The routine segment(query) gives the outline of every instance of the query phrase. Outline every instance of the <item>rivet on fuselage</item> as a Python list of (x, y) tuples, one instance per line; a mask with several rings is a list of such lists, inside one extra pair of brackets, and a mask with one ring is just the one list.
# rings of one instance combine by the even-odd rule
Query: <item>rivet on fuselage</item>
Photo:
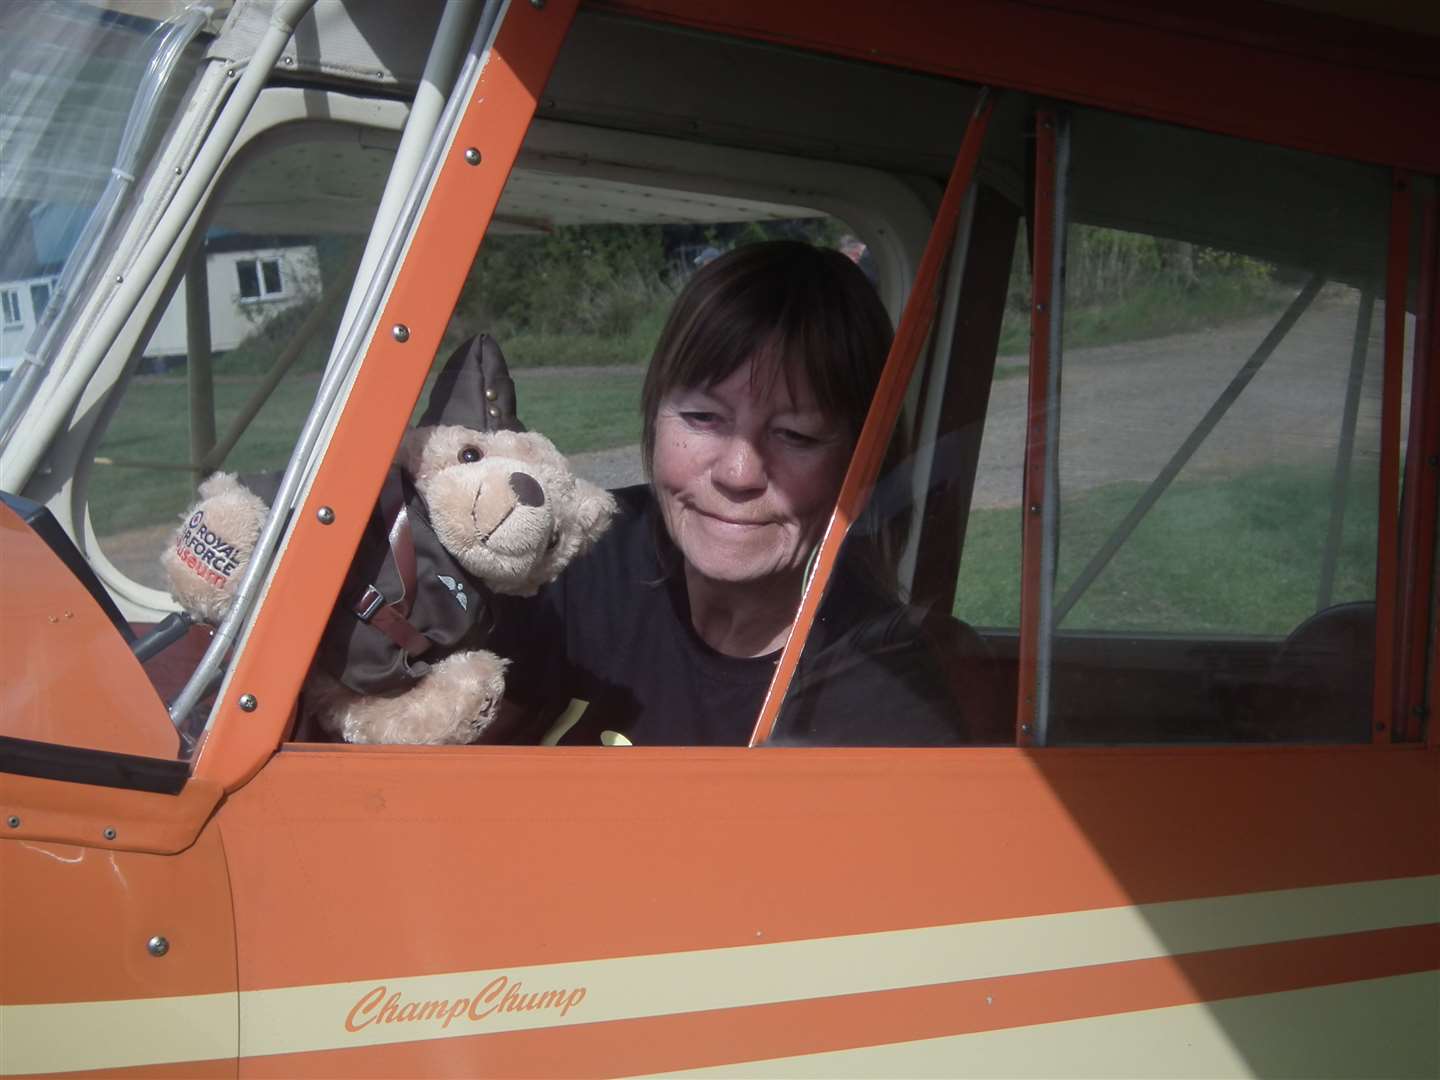
[(410, 329), (404, 324), (396, 323), (392, 329), (392, 335), (395, 341), (400, 343), (404, 343), (408, 341), (410, 337)]
[(238, 705), (243, 711), (250, 712), (255, 711), (258, 706), (258, 702), (256, 698), (253, 694), (246, 693), (239, 696)]
[(329, 525), (333, 523), (335, 519), (335, 514), (332, 508), (328, 506), (321, 506), (316, 513), (317, 518), (322, 525)]
[(170, 946), (167, 938), (159, 935), (155, 935), (148, 940), (146, 946), (148, 951), (152, 956), (159, 957), (163, 957), (168, 953)]

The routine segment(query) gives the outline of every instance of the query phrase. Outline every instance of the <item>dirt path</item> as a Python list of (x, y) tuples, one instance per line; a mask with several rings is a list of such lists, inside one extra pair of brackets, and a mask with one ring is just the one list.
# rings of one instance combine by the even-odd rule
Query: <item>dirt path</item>
[[(1061, 491), (1072, 493), (1115, 481), (1153, 479), (1271, 329), (1274, 315), (1166, 338), (1068, 351), (1065, 357), (1061, 442)], [(1329, 460), (1335, 453), (1357, 314), (1352, 292), (1341, 298), (1323, 293), (1308, 313), (1298, 322), (1190, 462), (1186, 475), (1204, 475), (1266, 463)], [(1007, 508), (1020, 503), (1028, 380), (1012, 377), (993, 383), (974, 503), (977, 508)], [(163, 588), (156, 560), (173, 524), (119, 534), (105, 540), (105, 550), (115, 564), (141, 582)], [(637, 483), (643, 479), (638, 445), (572, 455), (578, 473), (607, 488)], [(1379, 419), (1380, 310), (1372, 321), (1370, 358), (1363, 385), (1357, 432), (1357, 461), (1373, 458)], [(640, 372), (641, 367), (599, 368), (526, 368), (522, 379), (547, 379), (602, 370)], [(1003, 365), (1024, 367), (1025, 357), (1006, 357)]]
[[(1223, 327), (1159, 339), (1068, 351), (1064, 359), (1061, 425), (1061, 488), (1067, 494), (1122, 480), (1149, 481), (1156, 476), (1254, 352), (1277, 320), (1276, 315), (1240, 321)], [(1284, 339), (1190, 461), (1182, 475), (1210, 475), (1262, 464), (1332, 460), (1338, 440), (1358, 309), (1349, 297), (1321, 296)], [(1026, 379), (1013, 378), (994, 383), (983, 442), (975, 505), (988, 508), (1019, 505), (1025, 429)], [(1357, 459), (1372, 458), (1379, 425), (1381, 322), (1378, 308), (1374, 318), (1357, 422)]]

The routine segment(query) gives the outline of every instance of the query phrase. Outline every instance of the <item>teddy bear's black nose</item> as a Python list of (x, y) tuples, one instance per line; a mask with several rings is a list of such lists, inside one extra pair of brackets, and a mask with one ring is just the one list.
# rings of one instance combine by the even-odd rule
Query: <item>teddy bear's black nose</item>
[(515, 472), (509, 477), (509, 483), (520, 504), (526, 506), (543, 506), (545, 501), (544, 493), (540, 484), (529, 473)]

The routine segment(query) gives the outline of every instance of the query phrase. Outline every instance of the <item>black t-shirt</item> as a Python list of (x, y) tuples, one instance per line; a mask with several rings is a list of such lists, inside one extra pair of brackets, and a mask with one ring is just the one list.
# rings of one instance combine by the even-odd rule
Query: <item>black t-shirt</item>
[[(620, 509), (602, 540), (534, 598), (502, 598), (498, 628), (487, 646), (512, 661), (507, 677), (507, 697), (551, 720), (574, 700), (589, 704), (559, 740), (562, 744), (739, 745), (747, 744), (780, 653), (757, 658), (730, 658), (711, 649), (693, 629), (678, 556), (668, 539), (649, 488), (641, 486), (615, 492)], [(944, 745), (961, 741), (957, 711), (937, 662), (910, 611), (861, 588), (841, 574), (826, 600), (771, 742), (819, 745)], [(515, 741), (535, 742), (544, 730), (512, 732)]]

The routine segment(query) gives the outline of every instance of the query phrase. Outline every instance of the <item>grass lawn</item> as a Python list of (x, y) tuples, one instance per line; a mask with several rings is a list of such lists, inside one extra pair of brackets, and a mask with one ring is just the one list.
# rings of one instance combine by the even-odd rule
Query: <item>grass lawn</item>
[[(135, 528), (167, 523), (183, 512), (193, 499), (194, 479), (185, 469), (155, 467), (162, 464), (183, 465), (189, 458), (188, 391), (183, 379), (140, 377), (133, 380), (99, 448), (91, 484), (91, 512), (98, 536), (105, 536)], [(528, 426), (547, 435), (567, 454), (606, 449), (638, 442), (640, 373), (614, 371), (531, 378), (516, 370), (522, 417)], [(314, 375), (286, 379), (235, 446), (223, 468), (243, 472), (283, 469), (319, 384)], [(250, 395), (259, 379), (245, 378), (216, 382), (217, 427), (222, 432)]]
[[(1062, 628), (1260, 634), (1285, 634), (1314, 610), (1328, 521), (1331, 474), (1328, 466), (1261, 468), (1222, 480), (1179, 480), (1162, 496), (1065, 619)], [(979, 511), (971, 516), (954, 614), (975, 625), (1014, 626), (1019, 623), (1020, 508)], [(1146, 485), (1117, 482), (1066, 499), (1062, 508), (1057, 601), (1130, 509)], [(1375, 553), (1375, 477), (1356, 471), (1352, 479), (1332, 602), (1373, 598)]]

